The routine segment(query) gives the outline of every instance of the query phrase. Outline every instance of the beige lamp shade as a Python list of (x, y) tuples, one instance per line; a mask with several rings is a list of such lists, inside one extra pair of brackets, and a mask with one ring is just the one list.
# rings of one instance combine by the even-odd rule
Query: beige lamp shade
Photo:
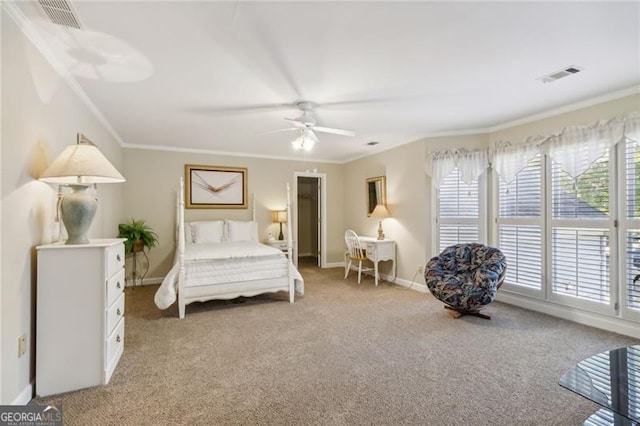
[(92, 143), (82, 135), (78, 133), (78, 143), (67, 147), (50, 165), (40, 177), (39, 180), (44, 182), (62, 184), (82, 184), (105, 183), (114, 183), (125, 182), (125, 178), (120, 173)]
[(381, 204), (377, 204), (375, 208), (371, 214), (371, 217), (381, 218), (385, 218), (390, 217), (390, 214), (388, 210), (385, 205)]
[(281, 210), (279, 211), (273, 211), (272, 214), (272, 221), (275, 223), (286, 223), (287, 221), (287, 211), (285, 210)]

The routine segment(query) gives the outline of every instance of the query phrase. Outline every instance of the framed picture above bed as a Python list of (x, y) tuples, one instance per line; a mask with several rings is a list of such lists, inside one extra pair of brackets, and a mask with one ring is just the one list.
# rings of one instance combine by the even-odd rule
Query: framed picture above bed
[(220, 209), (247, 208), (247, 168), (192, 165), (186, 164), (185, 169), (185, 179), (186, 183), (185, 194), (185, 200), (186, 208), (193, 209), (199, 208), (212, 209)]

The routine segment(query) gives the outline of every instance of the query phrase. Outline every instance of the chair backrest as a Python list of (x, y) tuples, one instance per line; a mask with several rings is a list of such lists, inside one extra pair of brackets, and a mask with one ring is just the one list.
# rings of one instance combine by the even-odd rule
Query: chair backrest
[(352, 230), (346, 230), (344, 236), (350, 258), (361, 258), (365, 257), (365, 253), (366, 249), (362, 244), (359, 239), (357, 234)]

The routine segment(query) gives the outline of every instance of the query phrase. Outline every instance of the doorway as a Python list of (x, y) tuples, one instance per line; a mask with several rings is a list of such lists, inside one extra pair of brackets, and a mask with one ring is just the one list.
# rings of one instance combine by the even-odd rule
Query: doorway
[(294, 199), (296, 203), (294, 211), (295, 216), (293, 224), (295, 228), (294, 263), (300, 265), (322, 267), (326, 262), (323, 249), (326, 243), (325, 230), (325, 214), (326, 210), (325, 183), (326, 179), (324, 174), (314, 173), (295, 173)]

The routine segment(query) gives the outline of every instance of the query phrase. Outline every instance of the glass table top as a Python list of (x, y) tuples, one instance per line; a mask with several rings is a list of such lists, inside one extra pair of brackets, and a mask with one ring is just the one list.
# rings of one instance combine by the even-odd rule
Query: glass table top
[(559, 381), (560, 385), (612, 411), (616, 418), (620, 416), (624, 419), (640, 423), (640, 345), (636, 345), (604, 352), (592, 356), (580, 362), (565, 373)]

